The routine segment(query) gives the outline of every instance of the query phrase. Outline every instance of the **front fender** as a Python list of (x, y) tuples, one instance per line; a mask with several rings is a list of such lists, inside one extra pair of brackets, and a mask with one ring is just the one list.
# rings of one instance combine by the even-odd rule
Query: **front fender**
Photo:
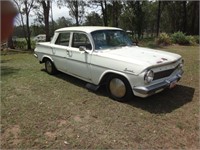
[(109, 75), (114, 74), (115, 74), (125, 77), (129, 82), (129, 78), (128, 75), (122, 72), (117, 71), (113, 70), (107, 70), (105, 71), (99, 76), (98, 83), (96, 84), (100, 85), (98, 84), (103, 84)]

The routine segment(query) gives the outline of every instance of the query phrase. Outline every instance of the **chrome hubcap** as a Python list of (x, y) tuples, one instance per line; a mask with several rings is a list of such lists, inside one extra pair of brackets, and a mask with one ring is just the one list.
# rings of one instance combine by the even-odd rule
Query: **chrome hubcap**
[(48, 72), (51, 72), (52, 70), (52, 65), (50, 61), (47, 61), (46, 64), (46, 68)]
[(109, 88), (112, 95), (118, 98), (123, 98), (121, 97), (125, 96), (126, 92), (126, 87), (123, 81), (117, 78), (114, 78), (110, 81)]

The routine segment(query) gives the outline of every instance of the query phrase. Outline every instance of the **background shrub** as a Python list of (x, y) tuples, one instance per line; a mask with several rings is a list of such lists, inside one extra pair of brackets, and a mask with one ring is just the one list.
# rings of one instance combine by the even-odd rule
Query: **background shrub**
[(186, 40), (188, 41), (189, 45), (196, 45), (197, 43), (195, 38), (193, 37), (195, 36), (186, 36)]
[(25, 40), (16, 40), (15, 42), (15, 46), (16, 48), (25, 50), (27, 48), (27, 44)]
[(35, 49), (36, 45), (36, 42), (33, 40), (31, 40), (31, 48), (34, 49)]
[[(18, 39), (14, 41), (14, 44), (15, 48), (21, 49), (22, 50), (26, 50), (27, 48), (27, 43), (25, 39), (19, 38)], [(36, 45), (35, 41), (31, 39), (31, 48), (34, 49)]]
[(161, 33), (157, 39), (156, 38), (156, 43), (159, 45), (170, 45), (171, 44), (171, 40), (168, 34), (166, 33)]
[(189, 43), (188, 39), (184, 33), (179, 31), (180, 32), (174, 32), (176, 33), (172, 34), (172, 38), (171, 36), (173, 43), (174, 43), (182, 45), (189, 45)]
[(196, 36), (193, 36), (195, 40), (196, 43), (199, 44), (199, 35), (194, 35)]

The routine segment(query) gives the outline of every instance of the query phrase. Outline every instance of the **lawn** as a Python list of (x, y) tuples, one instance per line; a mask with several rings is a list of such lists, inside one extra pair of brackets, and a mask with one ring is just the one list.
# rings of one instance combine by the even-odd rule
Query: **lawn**
[(39, 64), (32, 53), (12, 52), (5, 51), (1, 53), (1, 149), (10, 149), (14, 148), (21, 149), (64, 149), (68, 148), (73, 149), (165, 149), (199, 149), (199, 75), (199, 46), (174, 46), (161, 48), (164, 50), (174, 52), (182, 55), (185, 61), (184, 71), (185, 71), (183, 78), (174, 89), (165, 91), (159, 94), (143, 99), (134, 97), (131, 101), (124, 103), (114, 101), (107, 97), (105, 90), (102, 88), (96, 92), (88, 91), (85, 87), (85, 82), (64, 74), (60, 73), (54, 76), (48, 75), (44, 70), (44, 65)]

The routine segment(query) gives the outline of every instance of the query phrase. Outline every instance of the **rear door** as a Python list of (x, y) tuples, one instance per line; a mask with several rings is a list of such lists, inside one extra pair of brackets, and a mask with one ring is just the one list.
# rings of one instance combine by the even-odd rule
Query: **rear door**
[(60, 32), (58, 36), (56, 41), (55, 42), (53, 49), (53, 51), (54, 63), (57, 69), (61, 71), (68, 72), (69, 68), (68, 60), (69, 56), (69, 45), (71, 34), (70, 32)]

